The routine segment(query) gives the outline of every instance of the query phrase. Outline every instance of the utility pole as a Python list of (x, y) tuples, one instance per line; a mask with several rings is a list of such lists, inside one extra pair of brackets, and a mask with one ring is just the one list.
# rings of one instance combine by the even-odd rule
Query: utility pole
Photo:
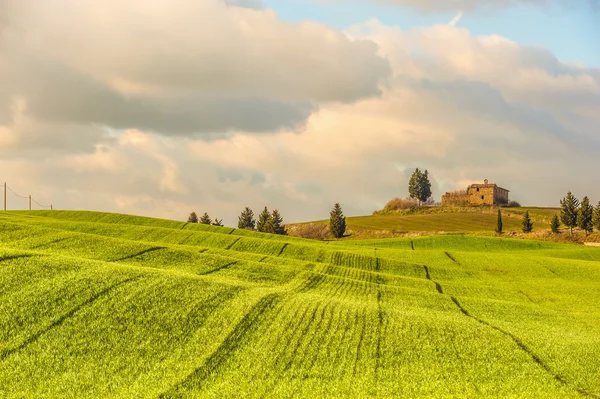
[(50, 209), (52, 212), (53, 208), (52, 203), (50, 206)]
[(5, 181), (4, 186), (4, 211), (6, 211), (7, 203), (6, 204), (7, 196), (7, 184)]
[(31, 195), (29, 195), (29, 209), (31, 212)]

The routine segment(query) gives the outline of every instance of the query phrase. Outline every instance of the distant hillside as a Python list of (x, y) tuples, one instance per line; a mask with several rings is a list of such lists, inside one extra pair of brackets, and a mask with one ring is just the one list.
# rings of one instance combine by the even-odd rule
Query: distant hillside
[[(483, 207), (427, 207), (411, 211), (382, 213), (366, 216), (346, 217), (348, 239), (380, 238), (423, 233), (429, 234), (436, 233), (465, 233), (483, 235), (494, 234), (497, 220), (497, 208)], [(542, 208), (502, 208), (504, 231), (509, 234), (513, 232), (520, 232), (523, 214), (528, 210), (534, 223), (534, 228), (538, 233), (550, 231), (550, 222), (553, 215), (560, 212), (558, 208)], [(326, 225), (328, 220), (317, 221), (287, 225), (290, 235), (300, 236), (309, 224)], [(532, 237), (536, 237), (535, 233)]]
[(182, 222), (94, 212), (0, 212), (0, 398), (302, 398), (561, 398), (600, 397), (600, 249), (544, 242), (455, 235), (394, 239), (321, 242)]

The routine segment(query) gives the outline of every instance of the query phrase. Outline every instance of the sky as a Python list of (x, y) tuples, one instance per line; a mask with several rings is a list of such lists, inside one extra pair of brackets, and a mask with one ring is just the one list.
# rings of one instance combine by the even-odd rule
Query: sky
[[(84, 209), (186, 220), (191, 211), (223, 219), (225, 225), (235, 226), (241, 209), (249, 205), (257, 215), (264, 206), (279, 209), (286, 223), (327, 218), (333, 203), (340, 202), (346, 216), (371, 214), (392, 198), (408, 196), (408, 180), (415, 167), (429, 170), (434, 198), (439, 201), (442, 194), (486, 179), (510, 190), (510, 198), (529, 206), (556, 206), (567, 191), (600, 202), (600, 46), (600, 3), (596, 0), (198, 0), (69, 1), (0, 0), (0, 182), (6, 181), (15, 192), (57, 209)], [(8, 209), (26, 209), (29, 202), (8, 192)]]

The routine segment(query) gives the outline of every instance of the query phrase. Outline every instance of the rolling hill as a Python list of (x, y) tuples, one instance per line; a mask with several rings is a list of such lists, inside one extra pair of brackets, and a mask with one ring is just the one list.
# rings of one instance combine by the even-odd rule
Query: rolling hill
[(256, 233), (242, 230), (123, 215), (89, 212), (0, 212), (0, 398), (203, 398), (218, 397), (435, 398), (496, 397), (511, 398), (600, 398), (600, 249), (538, 241), (455, 235), (393, 239), (321, 242)]

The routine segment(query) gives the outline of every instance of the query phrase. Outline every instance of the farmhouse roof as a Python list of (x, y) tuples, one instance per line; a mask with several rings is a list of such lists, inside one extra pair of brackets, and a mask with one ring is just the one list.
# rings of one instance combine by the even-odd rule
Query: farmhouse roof
[(496, 185), (497, 184), (471, 184), (470, 187), (477, 188), (489, 188), (496, 187), (505, 191), (510, 192), (510, 190), (505, 189)]

